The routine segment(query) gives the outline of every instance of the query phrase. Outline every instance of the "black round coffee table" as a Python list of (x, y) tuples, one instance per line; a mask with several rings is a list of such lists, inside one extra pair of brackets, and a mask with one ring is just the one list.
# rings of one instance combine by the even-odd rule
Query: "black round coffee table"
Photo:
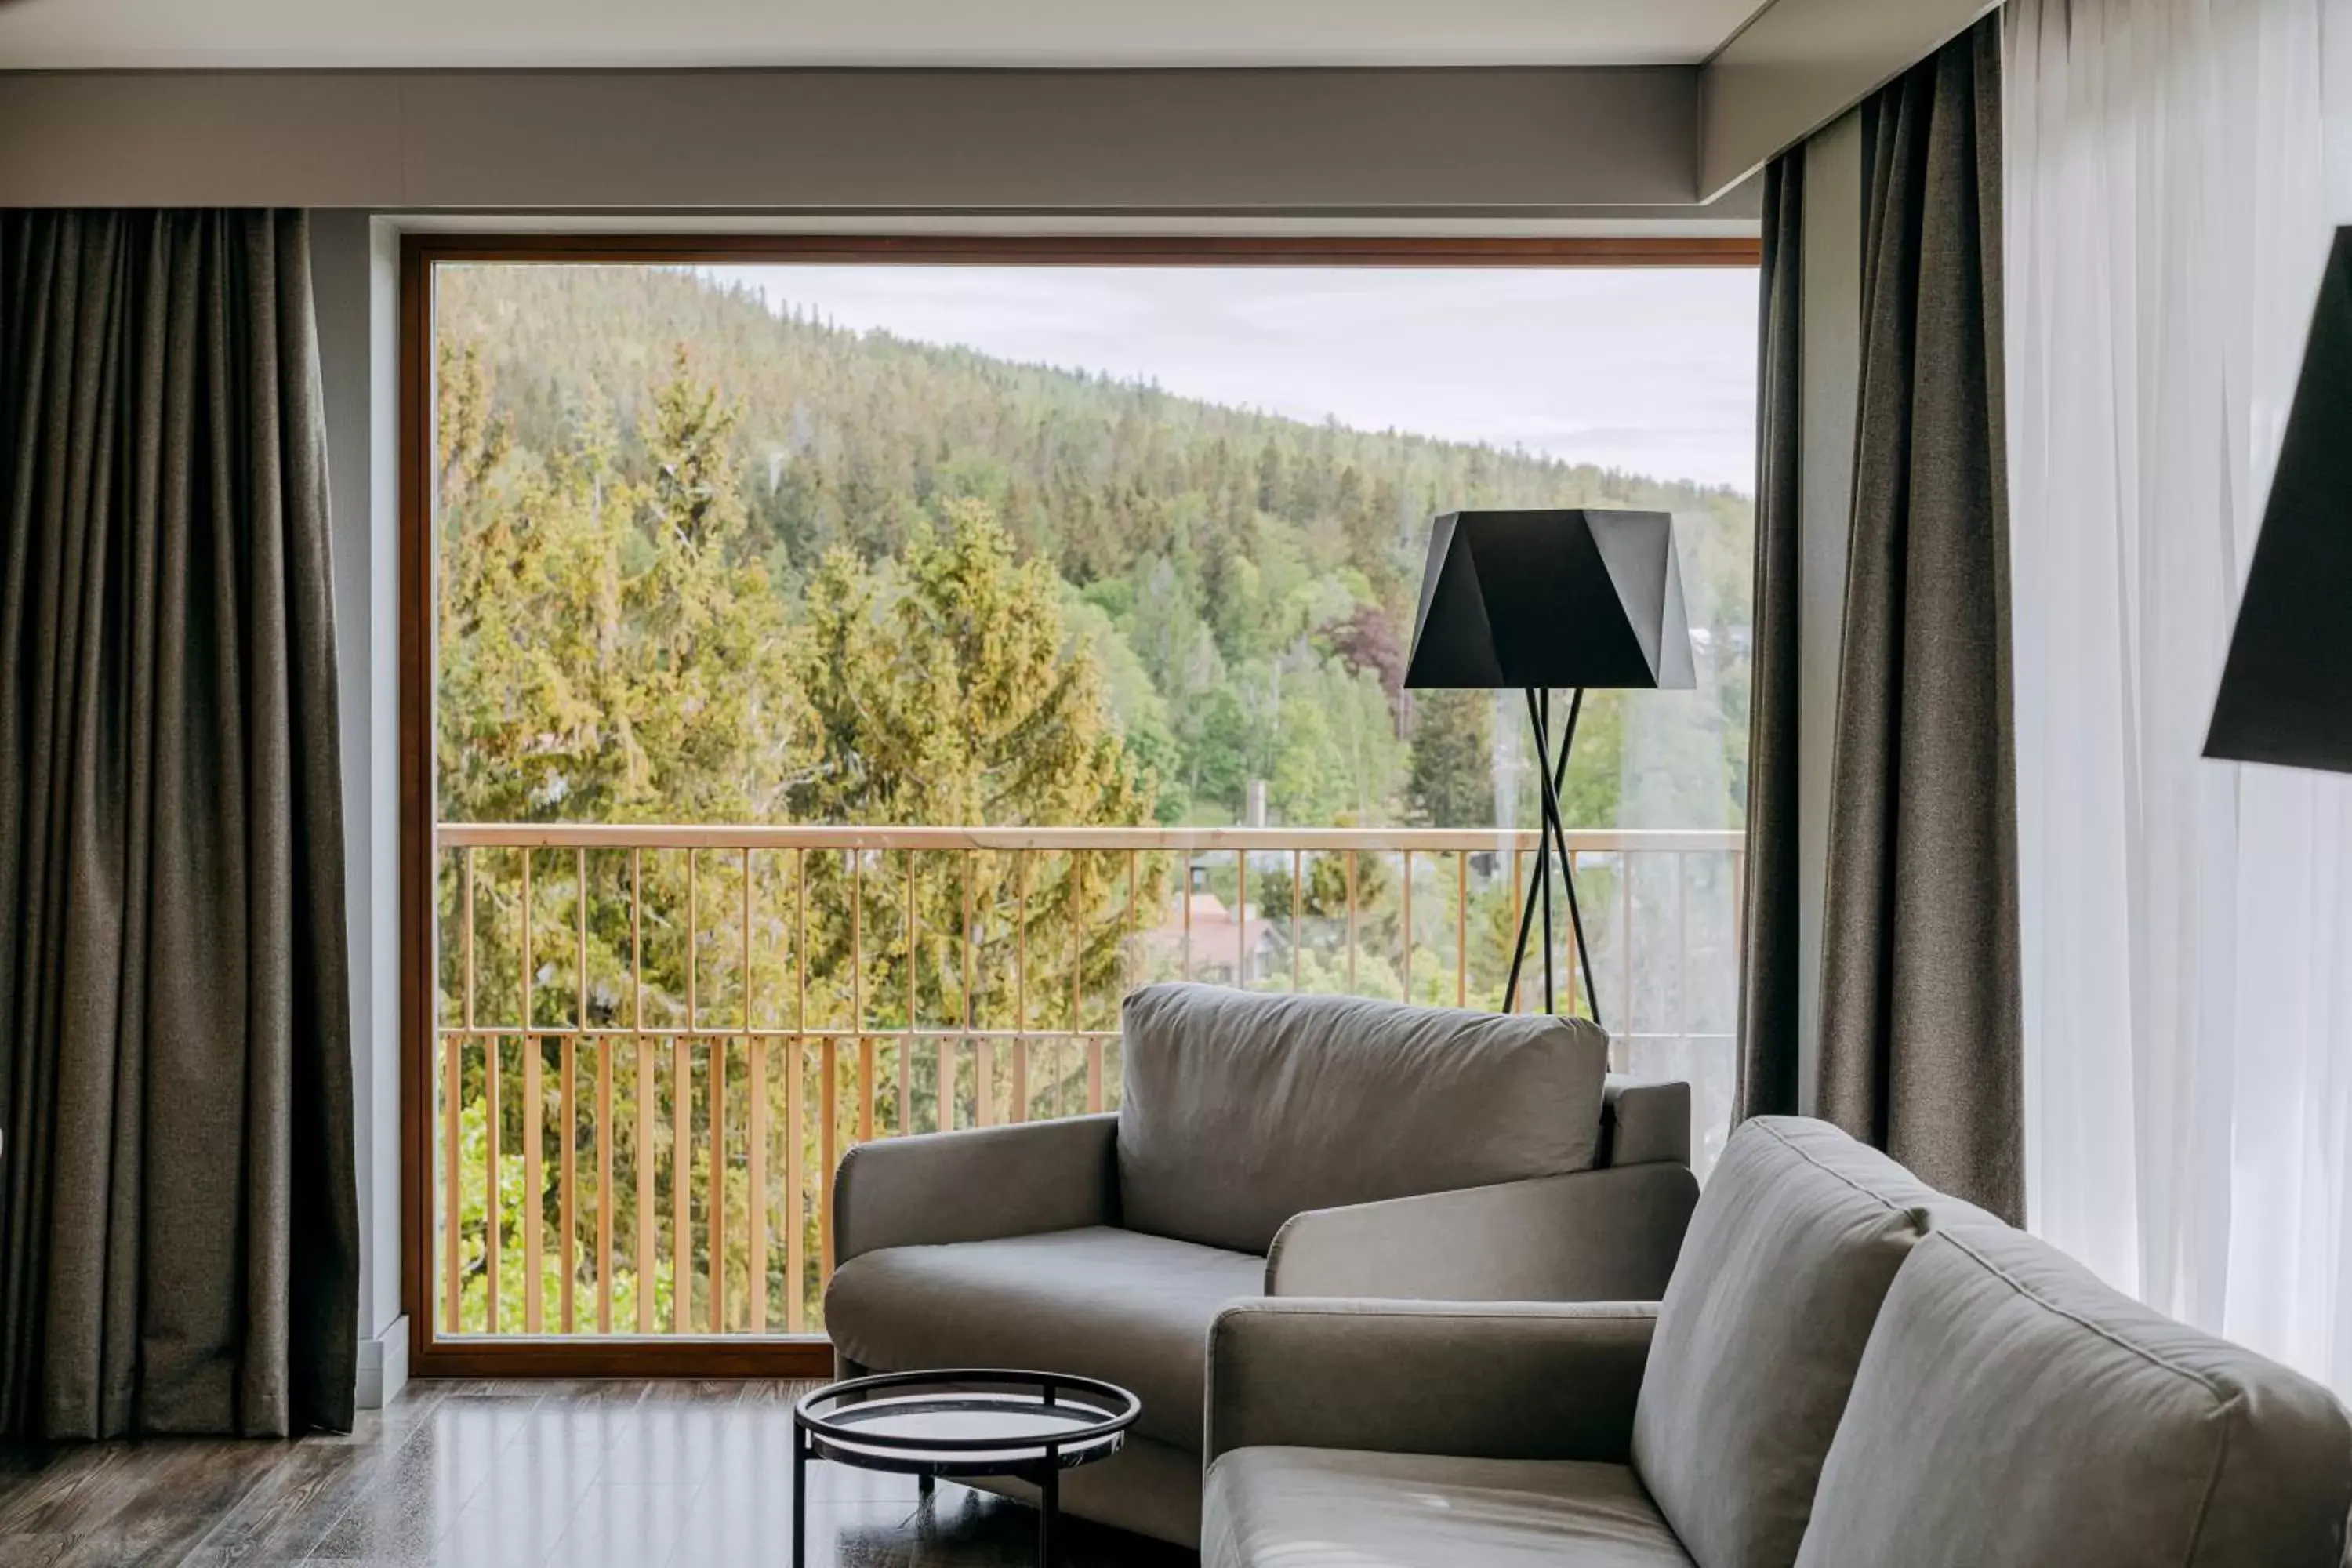
[(962, 1369), (875, 1375), (835, 1383), (802, 1398), (794, 1407), (793, 1568), (805, 1564), (806, 1463), (814, 1457), (865, 1469), (916, 1475), (926, 1495), (935, 1479), (1013, 1478), (1028, 1480), (1040, 1490), (1039, 1564), (1051, 1568), (1055, 1548), (1060, 1472), (1114, 1456), (1141, 1411), (1136, 1395), (1111, 1384), (1062, 1373), (991, 1369)]

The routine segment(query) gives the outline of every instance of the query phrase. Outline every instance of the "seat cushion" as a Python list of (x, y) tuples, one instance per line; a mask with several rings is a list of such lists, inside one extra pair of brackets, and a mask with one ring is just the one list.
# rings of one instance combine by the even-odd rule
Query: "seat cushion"
[(1134, 1392), (1143, 1403), (1138, 1428), (1197, 1453), (1202, 1444), (1207, 1333), (1217, 1311), (1226, 1301), (1264, 1293), (1264, 1258), (1119, 1229), (1090, 1227), (994, 1240), (887, 1248), (856, 1257), (836, 1270), (824, 1297), (826, 1326), (835, 1345), (851, 1360), (881, 1372), (979, 1366), (1051, 1370), (1105, 1379)]
[(1255, 994), (1192, 984), (1144, 987), (1127, 997), (1121, 1018), (1124, 1090), (1117, 1143), (1122, 1224), (1139, 1231), (1263, 1255), (1284, 1222), (1299, 1212), (1581, 1171), (1595, 1163), (1608, 1038), (1585, 1020), (1416, 1007), (1356, 998)]
[(1690, 1560), (1629, 1468), (1572, 1461), (1511, 1460), (1288, 1447), (1249, 1447), (1221, 1455), (1208, 1473), (1202, 1519), (1202, 1568), (1688, 1568)]
[(1958, 1227), (1926, 1239), (1904, 1263), (1877, 1320), (1826, 1465), (1799, 1563), (1806, 1568), (1871, 1563), (1925, 1568), (1995, 1563), (2064, 1563), (2070, 1568), (2137, 1568), (2143, 1564), (2336, 1568), (2352, 1500), (2352, 1431), (2336, 1400), (2315, 1384), (2249, 1352), (2165, 1318), (2114, 1291), (2047, 1246), (2012, 1229)]
[(1702, 1194), (1663, 1301), (1633, 1428), (1634, 1468), (1700, 1568), (1786, 1568), (1796, 1559), (1820, 1474), (1877, 1311), (1896, 1272), (1938, 1208), (1990, 1219), (1969, 1206), (1934, 1193), (1892, 1161), (1820, 1121), (1759, 1117), (1738, 1128)]

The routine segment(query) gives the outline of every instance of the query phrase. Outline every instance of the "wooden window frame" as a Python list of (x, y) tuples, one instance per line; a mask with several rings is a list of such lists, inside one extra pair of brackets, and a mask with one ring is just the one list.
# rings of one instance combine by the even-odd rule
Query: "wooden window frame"
[(401, 1300), (410, 1322), (410, 1375), (421, 1377), (830, 1377), (831, 1346), (822, 1336), (446, 1340), (436, 1334), (430, 1285), (434, 1262), (432, 1078), (436, 1020), (433, 910), (435, 740), (433, 456), (433, 268), (443, 263), (482, 262), (673, 265), (765, 263), (1072, 266), (1460, 268), (1754, 268), (1761, 262), (1759, 238), (1719, 236), (1591, 236), (1521, 237), (1118, 236), (826, 236), (728, 234), (478, 234), (411, 231), (402, 237), (398, 284), (398, 721), (400, 911)]

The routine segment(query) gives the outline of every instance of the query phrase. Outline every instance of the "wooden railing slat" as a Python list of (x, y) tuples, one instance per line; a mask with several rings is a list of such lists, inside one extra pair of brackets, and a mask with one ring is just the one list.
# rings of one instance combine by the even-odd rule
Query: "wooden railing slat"
[(726, 1154), (728, 1046), (725, 1037), (712, 1037), (706, 1048), (706, 1068), (709, 1088), (708, 1173), (705, 1186), (708, 1241), (708, 1303), (709, 1331), (716, 1334), (725, 1331)]
[[(577, 1151), (579, 1127), (576, 1082), (577, 1060), (575, 1037), (564, 1037), (560, 1045), (561, 1148), (559, 1161), (559, 1205), (561, 1228), (559, 1314), (562, 1332), (569, 1334), (575, 1331), (575, 1297), (577, 1265), (576, 1206), (578, 1188)], [(577, 949), (574, 1026), (584, 1029), (589, 1023), (586, 854), (583, 847), (574, 853)]]
[(789, 1041), (790, 1068), (787, 1083), (787, 1113), (790, 1158), (787, 1167), (787, 1329), (799, 1333), (804, 1327), (806, 1197), (802, 1156), (805, 1134), (805, 1030), (807, 1026), (807, 972), (806, 850), (800, 849), (793, 855), (795, 1027), (803, 1032)]
[(613, 1333), (614, 1293), (615, 1261), (614, 1221), (618, 1200), (614, 1184), (614, 1156), (615, 1131), (613, 1060), (617, 1037), (607, 1036), (599, 1041), (596, 1052), (597, 1081), (596, 1092), (597, 1200), (596, 1242), (597, 1331), (601, 1335)]
[(655, 1083), (652, 1040), (645, 1032), (642, 946), (642, 849), (631, 848), (631, 915), (632, 1021), (636, 1070), (635, 1167), (637, 1192), (633, 1226), (636, 1241), (635, 1305), (636, 1329), (641, 1335), (653, 1333), (656, 1324), (656, 1163), (654, 1150)]
[(542, 1144), (543, 1042), (532, 1032), (534, 995), (532, 850), (526, 847), (521, 853), (520, 888), (522, 1064), (524, 1185), (522, 1213), (524, 1253), (523, 1303), (524, 1332), (535, 1335), (542, 1331), (542, 1207), (545, 1196)]
[[(445, 1074), (443, 1134), (445, 1226), (444, 1247), (446, 1333), (461, 1332), (463, 1323), (461, 1125), (462, 1118), (464, 1038), (443, 1036)], [(475, 850), (469, 847), (461, 852), (459, 920), (460, 969), (460, 1016), (468, 1028), (475, 1024)], [(494, 1068), (495, 1048), (488, 1053), (488, 1060)]]
[(500, 1166), (503, 1121), (501, 1100), (502, 1057), (499, 1039), (494, 1037), (485, 1039), (485, 1113), (486, 1117), (485, 1204), (486, 1331), (494, 1335), (501, 1331), (501, 1289), (503, 1206), (500, 1190)]
[(755, 1334), (765, 1332), (767, 1317), (768, 1243), (767, 1160), (770, 1042), (750, 1033), (755, 1016), (752, 987), (753, 960), (752, 931), (753, 876), (752, 851), (744, 850), (742, 871), (744, 883), (742, 974), (743, 1018), (750, 1079), (747, 1134), (748, 1182), (748, 1266), (747, 1331)]
[(838, 1042), (829, 1035), (819, 1043), (820, 1069), (820, 1166), (816, 1176), (820, 1223), (819, 1284), (830, 1280), (835, 1262), (833, 1173), (838, 1163)]
[(1028, 885), (1029, 852), (1024, 849), (1014, 852), (1016, 911), (1014, 929), (1015, 969), (1014, 1029), (1012, 1042), (1010, 1120), (1016, 1124), (1029, 1120), (1028, 1089), (1028, 1057), (1025, 1036), (1028, 1026), (1027, 986)]

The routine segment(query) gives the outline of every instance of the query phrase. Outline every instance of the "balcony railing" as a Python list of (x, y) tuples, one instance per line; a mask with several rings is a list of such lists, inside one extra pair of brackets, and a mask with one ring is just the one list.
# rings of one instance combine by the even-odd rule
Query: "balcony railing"
[[(1119, 997), (1135, 984), (1180, 976), (1273, 991), (1327, 991), (1497, 1007), (1535, 834), (1455, 830), (667, 826), (445, 825), (439, 829), (434, 1306), (439, 1335), (771, 1335), (816, 1331), (832, 1258), (831, 1172), (846, 1146), (874, 1138), (1117, 1109)], [(1617, 1068), (1694, 1081), (1703, 1159), (1727, 1110), (1742, 838), (1737, 832), (1581, 831), (1568, 835)], [(1563, 919), (1556, 957), (1564, 997), (1573, 965)]]

